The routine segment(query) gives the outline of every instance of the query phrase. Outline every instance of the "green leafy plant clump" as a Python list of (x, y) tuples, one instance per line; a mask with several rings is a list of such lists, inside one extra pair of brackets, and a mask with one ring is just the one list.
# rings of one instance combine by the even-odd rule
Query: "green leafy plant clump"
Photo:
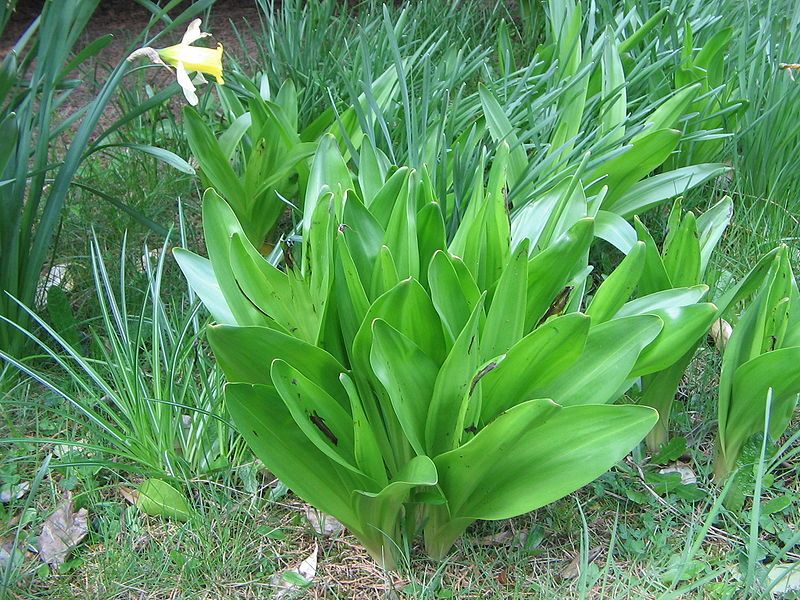
[(207, 337), (227, 378), (226, 407), (257, 457), (300, 497), (342, 521), (378, 561), (390, 569), (420, 529), (429, 554), (440, 559), (470, 524), (479, 519), (504, 519), (539, 508), (578, 489), (608, 470), (642, 440), (658, 419), (651, 407), (614, 404), (638, 377), (671, 366), (705, 333), (716, 312), (714, 305), (697, 303), (702, 293), (655, 294), (628, 302), (638, 283), (645, 257), (643, 241), (589, 298), (585, 294), (589, 249), (594, 237), (594, 219), (573, 212), (563, 231), (541, 250), (532, 251), (529, 237), (512, 238), (505, 192), (510, 150), (500, 144), (483, 183), (484, 164), (476, 170), (472, 199), (451, 240), (426, 170), (385, 169), (380, 153), (367, 143), (361, 150), (358, 176), (351, 173), (332, 136), (323, 136), (312, 163), (300, 228), (302, 243), (286, 250), (284, 271), (264, 259), (249, 240), (231, 207), (211, 189), (204, 196), (203, 217), (209, 260), (178, 248), (174, 253), (187, 278), (218, 322)]

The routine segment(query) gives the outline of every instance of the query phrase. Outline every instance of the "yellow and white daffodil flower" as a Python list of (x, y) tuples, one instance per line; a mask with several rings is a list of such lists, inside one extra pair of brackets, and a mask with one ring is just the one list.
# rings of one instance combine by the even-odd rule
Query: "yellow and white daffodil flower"
[[(163, 49), (156, 49), (149, 47), (141, 48), (135, 51), (128, 57), (128, 61), (132, 61), (140, 57), (146, 57), (154, 63), (175, 68), (178, 82), (182, 89), (187, 101), (192, 105), (197, 105), (198, 101), (195, 84), (205, 83), (204, 73), (213, 76), (218, 84), (224, 84), (222, 68), (222, 60), (223, 48), (222, 44), (218, 44), (216, 48), (208, 48), (190, 45), (196, 41), (211, 34), (201, 31), (201, 19), (195, 19), (189, 25), (180, 43)], [(197, 74), (194, 80), (189, 76), (190, 71)]]

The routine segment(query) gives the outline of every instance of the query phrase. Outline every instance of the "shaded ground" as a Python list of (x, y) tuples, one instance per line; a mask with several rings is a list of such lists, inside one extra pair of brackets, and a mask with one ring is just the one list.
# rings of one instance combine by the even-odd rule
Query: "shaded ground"
[[(109, 33), (114, 34), (115, 40), (105, 48), (102, 54), (103, 61), (113, 65), (123, 58), (128, 47), (149, 20), (150, 12), (132, 0), (101, 0), (84, 34), (86, 42)], [(252, 23), (258, 22), (259, 12), (255, 0), (217, 0), (212, 18), (213, 27), (217, 37), (234, 40), (233, 26), (241, 26), (246, 18)], [(14, 43), (41, 11), (43, 0), (20, 0), (0, 43), (0, 58), (4, 57)], [(192, 3), (184, 2), (171, 13), (177, 14)]]

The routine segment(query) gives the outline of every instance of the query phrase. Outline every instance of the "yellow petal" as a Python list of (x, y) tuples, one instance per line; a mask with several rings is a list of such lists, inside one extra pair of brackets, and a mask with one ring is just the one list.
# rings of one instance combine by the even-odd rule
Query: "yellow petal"
[(179, 44), (158, 51), (159, 56), (167, 63), (176, 66), (181, 63), (187, 72), (198, 72), (208, 74), (214, 77), (219, 84), (223, 84), (222, 60), (223, 48), (221, 43), (215, 49)]

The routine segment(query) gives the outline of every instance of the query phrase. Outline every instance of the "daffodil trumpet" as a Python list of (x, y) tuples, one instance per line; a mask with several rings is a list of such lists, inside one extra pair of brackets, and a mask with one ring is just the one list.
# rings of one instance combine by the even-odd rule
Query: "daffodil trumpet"
[[(163, 49), (156, 49), (149, 47), (141, 48), (135, 51), (128, 57), (128, 61), (132, 61), (140, 57), (146, 57), (153, 63), (175, 68), (177, 80), (182, 89), (187, 101), (192, 105), (197, 105), (198, 101), (195, 84), (205, 83), (204, 73), (213, 76), (218, 84), (224, 84), (222, 65), (223, 46), (219, 43), (216, 48), (208, 48), (190, 45), (196, 41), (211, 34), (201, 31), (201, 19), (195, 19), (189, 25), (180, 43)], [(189, 76), (190, 71), (197, 74), (194, 80)]]

